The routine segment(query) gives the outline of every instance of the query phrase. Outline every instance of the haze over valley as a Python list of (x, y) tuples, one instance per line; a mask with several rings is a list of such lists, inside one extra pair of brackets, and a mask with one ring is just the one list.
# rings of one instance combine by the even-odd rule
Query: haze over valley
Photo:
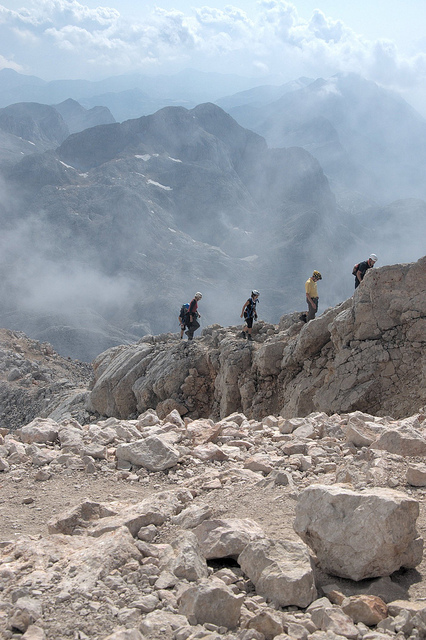
[[(51, 105), (30, 102), (16, 103), (0, 109), (2, 196), (2, 298), (0, 324), (53, 344), (61, 354), (88, 361), (110, 345), (136, 340), (146, 334), (176, 331), (178, 310), (198, 289), (204, 293), (201, 309), (203, 324), (238, 324), (241, 306), (253, 287), (261, 290), (260, 317), (276, 324), (283, 313), (304, 309), (304, 282), (314, 268), (322, 272), (320, 311), (345, 299), (353, 293), (352, 265), (374, 251), (382, 264), (415, 260), (423, 254), (425, 220), (424, 185), (420, 179), (424, 159), (426, 124), (423, 118), (399, 97), (353, 75), (309, 82), (306, 78), (282, 89), (284, 95), (271, 101), (271, 87), (259, 87), (218, 101), (239, 119), (240, 124), (221, 107), (210, 102), (188, 109), (182, 106), (164, 107), (155, 113), (119, 123), (107, 106), (85, 108), (73, 98)], [(0, 79), (14, 78), (13, 90), (18, 91), (19, 74), (0, 72)], [(256, 94), (256, 104), (243, 104)]]

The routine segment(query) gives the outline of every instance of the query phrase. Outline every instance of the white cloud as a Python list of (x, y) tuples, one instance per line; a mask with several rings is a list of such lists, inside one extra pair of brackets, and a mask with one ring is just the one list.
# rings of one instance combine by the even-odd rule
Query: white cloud
[[(60, 73), (62, 77), (91, 77), (133, 71), (166, 70), (173, 64), (175, 69), (190, 65), (215, 71), (234, 72), (246, 75), (266, 73), (282, 74), (284, 80), (302, 75), (326, 77), (340, 71), (356, 72), (368, 78), (395, 88), (420, 87), (426, 76), (426, 53), (420, 49), (410, 57), (403, 58), (393, 42), (386, 41), (369, 41), (357, 34), (340, 20), (333, 20), (319, 10), (315, 10), (309, 20), (302, 19), (293, 3), (282, 0), (260, 0), (255, 14), (249, 15), (239, 7), (231, 5), (221, 9), (205, 5), (187, 13), (157, 7), (142, 20), (121, 14), (117, 9), (105, 7), (89, 8), (77, 0), (41, 0), (37, 3), (15, 12), (0, 5), (0, 39), (2, 46), (0, 66), (11, 66), (37, 75)], [(57, 47), (52, 57), (52, 46)]]
[(24, 70), (21, 66), (11, 59), (8, 59), (1, 55), (0, 56), (0, 69), (3, 68), (10, 68), (18, 72), (22, 72)]

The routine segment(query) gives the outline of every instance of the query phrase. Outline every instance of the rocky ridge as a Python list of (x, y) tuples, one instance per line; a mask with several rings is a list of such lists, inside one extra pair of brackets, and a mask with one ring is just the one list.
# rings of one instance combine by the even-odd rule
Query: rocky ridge
[(0, 329), (0, 428), (15, 429), (29, 422), (38, 416), (45, 417), (49, 415), (62, 418), (66, 414), (82, 421), (88, 420), (89, 416), (83, 405), (88, 394), (88, 387), (93, 375), (91, 365), (62, 357), (56, 353), (50, 344), (32, 340), (21, 332)]
[(248, 417), (257, 419), (271, 413), (288, 417), (303, 416), (315, 411), (343, 413), (358, 410), (374, 414), (402, 417), (426, 404), (425, 357), (426, 317), (426, 257), (415, 263), (388, 266), (370, 271), (352, 297), (304, 326), (297, 313), (283, 316), (278, 326), (262, 322), (256, 324), (253, 331), (254, 340), (250, 343), (240, 339), (240, 328), (214, 325), (203, 330), (200, 338), (188, 345), (175, 335), (146, 336), (135, 344), (111, 348), (93, 361), (95, 379), (88, 406), (101, 415), (128, 418), (153, 406), (162, 417), (175, 407), (181, 415), (223, 417), (235, 411), (243, 411)]

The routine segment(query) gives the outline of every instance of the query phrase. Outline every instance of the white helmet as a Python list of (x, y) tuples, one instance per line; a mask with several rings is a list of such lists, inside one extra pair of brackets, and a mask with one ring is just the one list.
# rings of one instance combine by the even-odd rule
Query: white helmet
[(195, 296), (194, 297), (198, 299), (201, 299), (202, 297), (202, 293), (200, 292), (196, 292)]
[(374, 262), (376, 262), (378, 259), (376, 254), (372, 253), (369, 257), (369, 259), (370, 259)]
[(259, 291), (255, 290), (252, 290), (251, 295), (254, 296), (259, 296)]

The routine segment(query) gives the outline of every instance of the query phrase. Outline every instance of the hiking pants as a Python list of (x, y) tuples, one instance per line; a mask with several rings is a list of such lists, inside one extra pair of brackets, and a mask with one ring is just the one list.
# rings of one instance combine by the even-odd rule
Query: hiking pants
[(307, 321), (314, 319), (317, 311), (318, 309), (318, 298), (312, 298), (312, 303), (313, 301), (314, 305), (313, 307), (307, 299), (308, 306), (308, 310)]
[(188, 339), (192, 340), (193, 339), (193, 335), (194, 333), (200, 326), (199, 322), (194, 318), (192, 322), (193, 323), (189, 323), (187, 335), (188, 333)]

